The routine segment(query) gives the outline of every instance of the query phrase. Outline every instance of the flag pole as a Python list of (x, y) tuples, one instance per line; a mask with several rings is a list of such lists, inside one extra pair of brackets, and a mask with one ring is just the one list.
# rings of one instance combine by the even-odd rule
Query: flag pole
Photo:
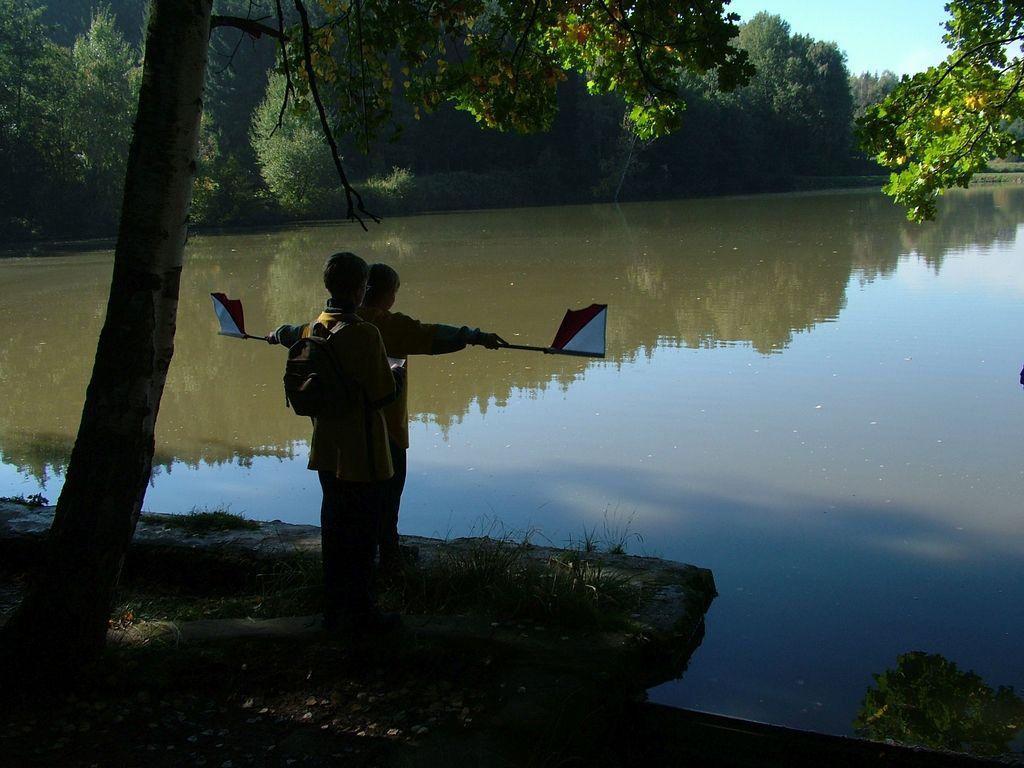
[(538, 351), (547, 354), (565, 355), (586, 357), (599, 358), (603, 358), (606, 356), (600, 353), (582, 352), (569, 350), (565, 350), (548, 347), (508, 344), (500, 346), (499, 349), (516, 349), (530, 351)]
[(232, 333), (228, 333), (221, 331), (216, 335), (226, 336), (230, 338), (253, 339), (257, 340), (268, 341), (268, 339), (264, 336), (251, 335), (246, 333), (240, 335)]
[(550, 354), (575, 356), (595, 358), (600, 359), (604, 359), (606, 354), (594, 352), (586, 352), (551, 348), (546, 351)]
[(505, 344), (498, 348), (507, 349), (514, 349), (530, 351), (538, 351), (549, 355), (553, 351), (550, 347), (532, 346), (527, 345)]

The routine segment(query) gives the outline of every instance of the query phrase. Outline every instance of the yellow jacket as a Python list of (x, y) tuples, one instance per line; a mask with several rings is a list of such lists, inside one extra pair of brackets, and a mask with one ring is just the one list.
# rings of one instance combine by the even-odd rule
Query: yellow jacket
[[(333, 472), (341, 481), (370, 482), (388, 479), (393, 475), (387, 429), (382, 408), (395, 401), (397, 390), (380, 333), (374, 325), (367, 322), (352, 322), (333, 335), (332, 348), (342, 368), (363, 387), (367, 400), (367, 407), (336, 418), (314, 418), (308, 469)], [(313, 325), (322, 324), (328, 331), (343, 320), (341, 312), (325, 311), (312, 324), (279, 327), (275, 332), (280, 342), (288, 346), (311, 333)]]

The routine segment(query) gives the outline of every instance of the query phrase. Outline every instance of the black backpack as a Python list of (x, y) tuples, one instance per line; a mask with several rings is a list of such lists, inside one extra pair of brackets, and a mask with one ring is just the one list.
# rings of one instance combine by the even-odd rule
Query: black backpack
[(336, 335), (349, 323), (339, 322), (333, 329), (323, 335), (314, 335), (315, 331), (324, 328), (315, 326), (310, 335), (299, 340), (289, 348), (283, 381), (287, 405), (293, 409), (296, 415), (320, 418), (340, 418), (365, 407), (365, 396), (361, 386), (340, 364), (333, 348), (338, 342)]

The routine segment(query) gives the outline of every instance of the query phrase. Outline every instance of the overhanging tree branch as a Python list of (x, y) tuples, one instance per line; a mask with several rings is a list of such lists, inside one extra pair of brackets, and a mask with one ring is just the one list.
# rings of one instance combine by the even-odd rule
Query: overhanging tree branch
[(278, 29), (265, 25), (259, 20), (239, 17), (214, 15), (211, 19), (211, 30), (218, 27), (229, 27), (239, 29), (255, 39), (259, 38), (264, 35), (278, 39), (283, 39), (284, 34), (282, 29)]
[[(234, 59), (238, 51), (243, 40), (246, 38), (247, 34), (242, 32), (239, 36), (231, 52), (227, 57), (226, 64), (215, 73), (218, 75), (222, 74), (232, 68)], [(219, 50), (214, 52), (220, 54)]]
[(307, 11), (302, 0), (293, 0), (300, 17), (302, 35), (303, 59), (312, 97), (317, 108), (322, 130), (331, 150), (333, 161), (346, 194), (347, 210), (347, 218), (356, 220), (364, 230), (368, 232), (363, 215), (378, 223), (382, 220), (365, 209), (361, 195), (352, 187), (342, 166), (340, 154), (319, 93), (316, 74), (312, 62), (312, 35)]
[(360, 89), (363, 135), (363, 151), (369, 154), (369, 133), (366, 106), (366, 62), (364, 50), (364, 42), (362, 22), (362, 6), (360, 0), (355, 0), (356, 18), (356, 23), (359, 43), (360, 79)]
[(604, 10), (609, 19), (626, 33), (632, 43), (634, 59), (649, 94), (653, 96), (657, 94), (668, 96), (675, 96), (675, 92), (663, 84), (659, 78), (655, 77), (648, 67), (644, 55), (645, 48), (641, 40), (645, 35), (628, 22), (626, 11), (619, 2), (616, 6), (618, 13), (613, 13), (610, 4), (600, 0), (599, 4)]
[[(244, 31), (241, 32), (225, 64), (217, 73), (218, 75), (223, 73), (232, 68), (234, 59), (244, 38), (249, 35)], [(254, 0), (249, 0), (248, 10), (245, 19), (250, 20), (252, 16), (253, 6)]]
[(283, 8), (280, 0), (275, 0), (275, 5), (278, 23), (278, 28), (281, 34), (278, 38), (285, 81), (285, 90), (276, 125), (270, 134), (270, 138), (282, 127), (290, 96), (294, 96), (294, 88), (291, 75), (288, 53), (286, 44), (287, 40), (285, 33)]
[(1013, 83), (1007, 90), (1007, 94), (993, 110), (997, 114), (996, 118), (986, 120), (984, 124), (978, 132), (964, 141), (954, 154), (942, 164), (942, 171), (951, 168), (957, 163), (969, 155), (983, 138), (994, 131), (995, 124), (1003, 119), (998, 114), (1020, 90), (1024, 81), (1024, 67), (1021, 67)]
[(521, 36), (512, 54), (511, 59), (514, 69), (513, 79), (514, 87), (518, 88), (518, 80), (522, 64), (526, 56), (528, 41), (538, 13), (540, 5), (540, 0), (535, 0), (531, 11), (525, 25)]
[(998, 45), (1007, 45), (1024, 40), (1024, 35), (984, 41), (964, 51), (953, 61), (947, 64), (939, 78), (934, 82), (908, 113), (907, 118), (912, 116), (929, 102), (944, 80), (967, 59), (983, 49)]

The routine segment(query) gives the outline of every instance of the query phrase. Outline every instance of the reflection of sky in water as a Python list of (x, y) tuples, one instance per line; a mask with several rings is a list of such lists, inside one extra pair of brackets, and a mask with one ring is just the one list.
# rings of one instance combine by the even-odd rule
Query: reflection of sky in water
[[(934, 260), (904, 255), (895, 273), (866, 282), (856, 271), (849, 279), (839, 318), (796, 332), (781, 354), (764, 355), (741, 343), (700, 350), (667, 344), (620, 366), (597, 362), (569, 386), (514, 391), (505, 407), (470, 405), (467, 413), (443, 429), (428, 417), (411, 425), (410, 471), (401, 519), (404, 533), (459, 536), (486, 528), (490, 519), (560, 545), (609, 520), (613, 528), (632, 518), (632, 530), (644, 537), (630, 549), (711, 567), (721, 592), (709, 613), (706, 637), (683, 681), (654, 690), (654, 700), (837, 732), (846, 732), (873, 674), (893, 665), (898, 654), (917, 649), (942, 654), (994, 684), (1024, 687), (1019, 651), (1024, 635), (1021, 498), (1024, 396), (1016, 382), (1024, 350), (1024, 244), (1005, 239), (987, 247), (949, 250), (936, 273)], [(293, 460), (257, 456), (243, 466), (174, 463), (155, 474), (146, 509), (174, 512), (223, 504), (257, 518), (315, 522), (321, 493), (299, 444)], [(485, 366), (503, 370), (532, 364), (530, 353), (468, 351), (457, 358), (458, 376)], [(39, 485), (0, 462), (0, 493), (32, 493)], [(49, 481), (45, 494), (55, 499), (61, 480)]]

